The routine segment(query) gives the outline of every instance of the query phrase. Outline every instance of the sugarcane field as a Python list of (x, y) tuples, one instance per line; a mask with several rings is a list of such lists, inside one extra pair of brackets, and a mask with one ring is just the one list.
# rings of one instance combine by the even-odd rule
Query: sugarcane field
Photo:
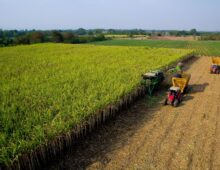
[[(55, 2), (51, 0), (31, 2), (24, 0), (15, 3), (3, 0), (0, 18), (0, 70), (0, 170), (130, 170), (220, 170), (220, 31), (220, 27), (214, 18), (205, 18), (205, 15), (220, 17), (217, 7), (220, 2), (201, 2), (196, 5), (201, 7), (195, 9), (195, 2), (187, 0), (190, 7), (178, 0), (166, 3), (160, 0), (138, 1), (120, 1), (115, 2), (108, 0), (104, 1), (96, 0), (92, 2), (84, 1), (69, 2), (71, 1)], [(182, 10), (183, 6), (188, 8), (187, 14)], [(203, 13), (205, 6), (207, 11)], [(178, 22), (181, 18), (183, 23)], [(155, 14), (156, 9), (160, 10)]]

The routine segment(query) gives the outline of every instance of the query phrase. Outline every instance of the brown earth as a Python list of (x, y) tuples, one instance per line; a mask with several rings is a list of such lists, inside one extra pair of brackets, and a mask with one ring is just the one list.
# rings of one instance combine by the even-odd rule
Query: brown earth
[(183, 40), (187, 41), (198, 40), (199, 38), (199, 36), (153, 36), (151, 37), (150, 38), (150, 39), (159, 40)]
[(195, 59), (188, 64), (187, 72), (192, 74), (189, 93), (185, 96), (183, 101), (179, 107), (175, 108), (171, 106), (162, 106), (162, 100), (165, 95), (165, 88), (161, 90), (151, 98), (144, 99), (138, 102), (127, 111), (119, 115), (115, 120), (111, 121), (89, 136), (76, 146), (72, 150), (68, 155), (48, 169), (140, 169), (157, 169), (161, 170), (168, 169), (172, 170), (181, 169), (197, 169), (201, 170), (206, 169), (220, 170), (220, 75), (215, 75), (209, 74), (210, 58), (203, 57)]

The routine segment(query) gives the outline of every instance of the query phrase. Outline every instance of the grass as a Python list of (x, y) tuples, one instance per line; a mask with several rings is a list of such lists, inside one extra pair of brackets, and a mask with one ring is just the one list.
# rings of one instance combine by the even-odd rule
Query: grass
[(79, 124), (99, 109), (105, 107), (108, 103), (113, 103), (118, 100), (124, 95), (130, 92), (138, 86), (140, 81), (140, 75), (146, 71), (159, 68), (168, 64), (186, 55), (191, 52), (190, 50), (170, 49), (161, 49), (141, 47), (102, 46), (86, 45), (45, 44), (39, 44), (35, 45), (10, 47), (4, 48), (0, 48), (0, 164), (8, 165), (13, 159), (17, 159), (19, 155), (35, 148), (41, 144), (61, 133), (65, 133), (72, 129), (74, 125)]
[(195, 51), (197, 55), (214, 56), (220, 56), (220, 41), (180, 41), (162, 40), (107, 40), (109, 41), (95, 42), (92, 44), (101, 45), (106, 45), (128, 46), (145, 46), (159, 48), (176, 48), (191, 49), (195, 50)]

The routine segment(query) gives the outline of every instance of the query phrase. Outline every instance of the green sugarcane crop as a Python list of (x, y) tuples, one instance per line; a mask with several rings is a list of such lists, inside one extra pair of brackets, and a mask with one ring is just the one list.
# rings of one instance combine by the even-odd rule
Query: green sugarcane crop
[(35, 45), (0, 48), (0, 163), (6, 165), (21, 154), (31, 150), (49, 140), (53, 139), (56, 135), (70, 131), (74, 125), (80, 124), (84, 120), (101, 108), (120, 99), (124, 95), (136, 88), (140, 83), (141, 74), (147, 71), (159, 68), (165, 66), (182, 57), (192, 52), (191, 50), (171, 49), (161, 49), (141, 47), (131, 47), (82, 45), (48, 44), (37, 44)]

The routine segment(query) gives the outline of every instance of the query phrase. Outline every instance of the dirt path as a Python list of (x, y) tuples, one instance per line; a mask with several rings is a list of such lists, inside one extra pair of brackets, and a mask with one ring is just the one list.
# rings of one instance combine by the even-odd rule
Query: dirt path
[(128, 111), (122, 114), (113, 121), (109, 123), (93, 134), (89, 136), (68, 155), (50, 169), (144, 169), (142, 170), (151, 169), (175, 169), (213, 169), (220, 170), (220, 75), (209, 75), (210, 58), (202, 57), (191, 63), (186, 71), (192, 74), (190, 85), (190, 92), (185, 96), (182, 104), (176, 108), (161, 105), (161, 97), (165, 95), (164, 89), (149, 101), (145, 99), (139, 102)]

